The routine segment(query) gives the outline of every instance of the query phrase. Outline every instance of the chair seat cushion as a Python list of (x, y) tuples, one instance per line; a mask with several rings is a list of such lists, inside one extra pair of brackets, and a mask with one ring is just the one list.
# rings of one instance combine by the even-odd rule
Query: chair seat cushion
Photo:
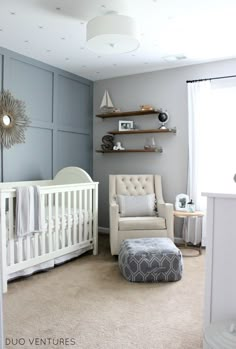
[(181, 252), (174, 244), (170, 238), (141, 238), (139, 239), (127, 239), (122, 242), (118, 260), (120, 270), (125, 279), (132, 282), (148, 282), (171, 281), (181, 280), (183, 268), (183, 261)]
[(166, 223), (164, 218), (162, 217), (155, 217), (150, 216), (146, 217), (120, 217), (119, 222), (119, 229), (120, 231), (141, 230), (157, 230), (166, 229)]

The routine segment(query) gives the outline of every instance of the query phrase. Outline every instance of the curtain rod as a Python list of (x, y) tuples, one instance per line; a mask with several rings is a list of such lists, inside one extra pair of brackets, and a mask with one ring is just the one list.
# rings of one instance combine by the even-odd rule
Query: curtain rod
[(230, 76), (224, 76), (211, 78), (207, 78), (194, 80), (187, 80), (186, 83), (191, 83), (204, 81), (211, 80), (223, 79), (230, 78), (235, 78), (236, 76), (236, 75), (232, 75)]

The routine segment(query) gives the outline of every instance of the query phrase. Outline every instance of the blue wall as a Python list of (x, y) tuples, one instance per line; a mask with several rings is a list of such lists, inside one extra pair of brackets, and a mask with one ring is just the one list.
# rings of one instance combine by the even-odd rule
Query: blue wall
[(0, 78), (2, 89), (10, 90), (14, 97), (25, 102), (27, 114), (31, 121), (30, 127), (26, 130), (26, 143), (13, 145), (10, 149), (1, 148), (1, 181), (8, 181), (42, 179), (51, 179), (62, 168), (68, 166), (76, 166), (81, 167), (92, 175), (92, 127), (93, 83), (88, 80), (2, 48), (0, 48)]

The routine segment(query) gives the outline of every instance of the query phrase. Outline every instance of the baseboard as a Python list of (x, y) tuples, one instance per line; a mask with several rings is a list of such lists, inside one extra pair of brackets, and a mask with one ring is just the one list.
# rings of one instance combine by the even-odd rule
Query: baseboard
[(100, 227), (99, 225), (98, 230), (99, 233), (109, 234), (109, 228), (107, 227)]
[[(98, 228), (98, 232), (100, 233), (109, 234), (109, 228), (107, 227), (103, 227), (99, 226)], [(174, 240), (175, 243), (178, 244), (183, 244), (184, 242), (183, 238), (179, 237), (175, 237)]]

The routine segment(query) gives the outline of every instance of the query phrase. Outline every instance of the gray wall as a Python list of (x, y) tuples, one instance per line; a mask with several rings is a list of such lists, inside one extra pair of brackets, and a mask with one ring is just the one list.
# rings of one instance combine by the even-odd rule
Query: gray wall
[(32, 122), (26, 132), (26, 142), (22, 144), (16, 144), (9, 149), (1, 148), (1, 181), (44, 179), (50, 179), (62, 168), (68, 166), (80, 166), (92, 175), (92, 146), (93, 142), (92, 127), (93, 83), (85, 79), (5, 49), (0, 47), (0, 80), (2, 89), (9, 89), (14, 97), (25, 102), (27, 114)]
[[(108, 206), (108, 174), (157, 173), (163, 176), (163, 193), (165, 201), (174, 203), (177, 194), (186, 192), (187, 182), (188, 148), (187, 92), (186, 80), (205, 78), (236, 74), (236, 60), (225, 61), (203, 64), (136, 75), (99, 81), (94, 83), (94, 113), (100, 113), (99, 108), (104, 90), (108, 90), (115, 106), (123, 111), (138, 110), (141, 104), (150, 104), (156, 107), (168, 110), (170, 116), (169, 127), (177, 126), (177, 134), (156, 134), (155, 138), (158, 145), (163, 147), (163, 154), (144, 154), (140, 153), (114, 154), (96, 154), (95, 149), (100, 147), (102, 136), (109, 130), (117, 129), (119, 118), (103, 120), (94, 116), (94, 179), (100, 182), (99, 189), (99, 225), (103, 227), (109, 227)], [(144, 147), (145, 138), (152, 135), (142, 135), (116, 136), (116, 140), (120, 140), (125, 147)], [(142, 128), (155, 128), (159, 126), (156, 116), (141, 117), (137, 116), (124, 119), (133, 120)], [(180, 237), (180, 224), (176, 228), (176, 235)]]

